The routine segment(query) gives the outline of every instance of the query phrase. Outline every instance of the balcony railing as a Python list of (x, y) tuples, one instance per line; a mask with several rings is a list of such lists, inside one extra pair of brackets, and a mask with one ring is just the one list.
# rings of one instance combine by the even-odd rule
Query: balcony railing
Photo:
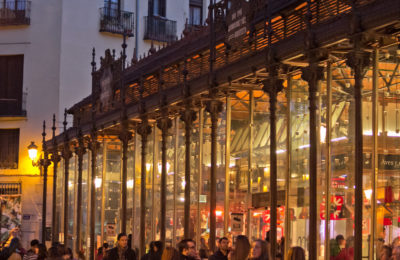
[(100, 32), (107, 32), (117, 34), (122, 34), (125, 32), (128, 37), (133, 36), (134, 24), (134, 15), (132, 12), (122, 11), (114, 8), (104, 7), (100, 9)]
[(10, 1), (0, 2), (0, 25), (29, 25), (30, 23), (30, 15), (31, 1), (25, 1), (13, 0), (15, 1)]
[(22, 99), (0, 98), (0, 117), (9, 117), (7, 116), (14, 117), (26, 117), (26, 100), (27, 94), (28, 93), (24, 92), (22, 98)]
[(176, 33), (177, 29), (176, 28), (176, 21), (166, 20), (168, 19), (160, 17), (152, 16), (149, 16), (145, 17), (145, 29), (144, 40), (153, 40), (163, 42), (171, 42), (176, 40)]

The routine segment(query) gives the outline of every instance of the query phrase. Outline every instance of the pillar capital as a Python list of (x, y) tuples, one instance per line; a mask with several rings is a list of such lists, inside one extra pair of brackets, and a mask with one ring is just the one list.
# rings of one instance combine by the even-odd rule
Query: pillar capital
[(318, 81), (322, 80), (324, 76), (324, 68), (315, 64), (311, 63), (310, 66), (307, 67), (302, 69), (302, 76), (301, 74), (302, 79), (308, 82), (309, 84), (309, 91), (317, 91), (317, 85)]
[(206, 107), (206, 111), (210, 113), (212, 115), (216, 115), (223, 111), (223, 103), (219, 100), (213, 98), (209, 101), (207, 102)]
[(132, 138), (132, 134), (128, 129), (124, 128), (122, 128), (120, 132), (119, 136), (118, 136), (121, 141), (121, 142), (126, 143), (128, 143)]
[(271, 97), (269, 98), (276, 97), (279, 92), (283, 90), (283, 84), (284, 80), (279, 78), (277, 77), (279, 76), (273, 76), (263, 81), (263, 91), (269, 95)]
[(162, 132), (166, 131), (170, 128), (172, 127), (172, 120), (168, 117), (163, 117), (157, 120), (157, 126)]
[(180, 119), (184, 122), (187, 127), (191, 127), (193, 122), (197, 119), (197, 112), (193, 110), (189, 108), (191, 107), (186, 107), (186, 109), (180, 113)]
[(70, 149), (69, 144), (70, 143), (66, 143), (65, 145), (64, 143), (64, 147), (62, 151), (61, 155), (64, 160), (69, 160), (73, 155), (73, 154)]
[(142, 117), (142, 122), (138, 125), (137, 129), (137, 133), (143, 138), (144, 137), (146, 137), (151, 134), (152, 130), (151, 126), (149, 125), (147, 117)]
[(347, 57), (346, 64), (354, 71), (354, 75), (357, 79), (360, 75), (362, 78), (365, 71), (369, 66), (371, 62), (370, 57), (370, 53), (359, 49), (354, 49), (354, 50), (350, 52), (345, 56)]

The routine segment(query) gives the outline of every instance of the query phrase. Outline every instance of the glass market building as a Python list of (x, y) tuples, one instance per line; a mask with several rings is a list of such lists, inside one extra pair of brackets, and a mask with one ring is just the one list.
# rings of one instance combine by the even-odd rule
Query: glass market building
[[(91, 260), (94, 256), (94, 250), (106, 242), (113, 244), (121, 231), (132, 234), (132, 243), (142, 256), (149, 241), (160, 240), (175, 246), (182, 238), (193, 238), (199, 246), (203, 237), (214, 250), (216, 239), (225, 235), (231, 239), (240, 234), (246, 234), (250, 240), (265, 239), (268, 231), (277, 235), (270, 238), (272, 245), (285, 238), (285, 250), (292, 246), (300, 246), (306, 249), (308, 259), (329, 259), (329, 241), (341, 233), (354, 250), (355, 257), (375, 258), (383, 244), (396, 244), (400, 235), (400, 97), (399, 50), (400, 6), (398, 1), (356, 1), (351, 6), (337, 0), (318, 1), (286, 1), (282, 4), (266, 6), (266, 1), (223, 1), (210, 6), (209, 25), (196, 32), (185, 31), (185, 37), (159, 50), (152, 49), (146, 58), (127, 62), (124, 49), (120, 58), (106, 51), (99, 69), (92, 62), (92, 94), (68, 110), (73, 116), (73, 126), (46, 142), (54, 165), (56, 203), (53, 208), (53, 238), (77, 250), (83, 249)], [(235, 23), (244, 17), (245, 23)]]

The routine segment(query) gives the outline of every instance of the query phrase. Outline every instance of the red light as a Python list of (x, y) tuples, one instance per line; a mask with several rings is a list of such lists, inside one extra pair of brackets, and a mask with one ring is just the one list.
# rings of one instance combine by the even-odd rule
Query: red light
[(222, 211), (218, 210), (216, 210), (216, 215), (217, 217), (221, 217), (222, 215)]

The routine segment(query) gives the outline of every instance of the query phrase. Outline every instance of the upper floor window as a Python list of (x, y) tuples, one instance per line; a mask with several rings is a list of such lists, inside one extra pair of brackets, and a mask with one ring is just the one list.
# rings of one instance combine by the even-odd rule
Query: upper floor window
[(26, 0), (0, 0), (0, 25), (29, 25), (30, 23), (30, 6), (31, 2)]
[(190, 0), (189, 9), (189, 25), (202, 25), (202, 8), (203, 8), (202, 4), (202, 0)]
[(19, 142), (19, 129), (0, 129), (0, 169), (17, 169), (18, 167)]
[(25, 116), (26, 114), (23, 108), (23, 69), (24, 55), (12, 55), (10, 56), (0, 56), (0, 116)]
[(157, 16), (166, 17), (166, 0), (149, 0), (149, 4), (148, 9), (149, 16)]

